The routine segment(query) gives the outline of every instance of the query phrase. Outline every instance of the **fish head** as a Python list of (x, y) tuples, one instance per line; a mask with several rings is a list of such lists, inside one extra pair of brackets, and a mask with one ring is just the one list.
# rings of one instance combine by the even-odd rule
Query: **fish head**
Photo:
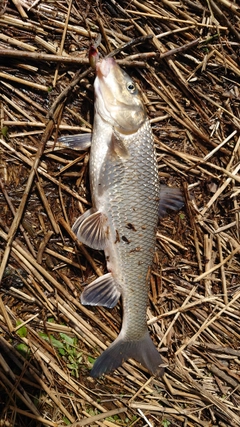
[(126, 72), (122, 70), (113, 58), (109, 57), (96, 62), (96, 78), (94, 83), (95, 97), (95, 111), (101, 115), (102, 119), (112, 125), (117, 132), (128, 135), (137, 132), (146, 119), (146, 111), (140, 94), (134, 82)]

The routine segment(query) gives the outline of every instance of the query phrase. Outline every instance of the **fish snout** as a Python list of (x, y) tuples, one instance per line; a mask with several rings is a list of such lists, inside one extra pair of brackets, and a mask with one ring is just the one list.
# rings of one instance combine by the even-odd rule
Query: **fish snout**
[(99, 78), (104, 77), (106, 78), (109, 74), (111, 70), (114, 66), (116, 63), (114, 59), (110, 57), (103, 59), (96, 64), (96, 73)]

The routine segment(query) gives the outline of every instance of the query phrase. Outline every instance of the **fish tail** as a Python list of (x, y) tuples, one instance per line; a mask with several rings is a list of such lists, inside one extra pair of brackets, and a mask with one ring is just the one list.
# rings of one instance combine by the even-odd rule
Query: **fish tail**
[(140, 339), (136, 341), (128, 341), (122, 332), (118, 337), (100, 356), (96, 361), (91, 371), (91, 376), (95, 378), (108, 373), (118, 368), (131, 357), (141, 363), (144, 367), (148, 369), (150, 373), (161, 377), (164, 373), (164, 369), (160, 365), (163, 363), (161, 357), (153, 343), (148, 332)]

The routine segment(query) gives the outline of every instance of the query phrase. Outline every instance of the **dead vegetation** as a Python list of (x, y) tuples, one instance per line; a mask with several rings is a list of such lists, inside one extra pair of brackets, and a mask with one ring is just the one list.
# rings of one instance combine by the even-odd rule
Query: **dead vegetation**
[[(225, 0), (136, 1), (59, 1), (0, 2), (0, 113), (2, 135), (0, 139), (0, 276), (1, 280), (0, 317), (0, 425), (12, 427), (39, 426), (176, 426), (240, 426), (240, 390), (239, 386), (240, 354), (240, 262), (239, 258), (240, 142), (240, 84), (240, 8), (236, 2)], [(137, 81), (142, 90), (156, 139), (159, 161), (159, 178), (169, 185), (183, 185), (187, 204), (181, 212), (164, 218), (159, 225), (155, 258), (151, 276), (148, 318), (151, 334), (166, 363), (166, 373), (163, 379), (153, 378), (140, 366), (132, 360), (111, 375), (95, 381), (88, 376), (92, 361), (117, 336), (121, 321), (121, 305), (112, 310), (99, 308), (89, 309), (80, 304), (79, 296), (84, 284), (103, 272), (105, 267), (103, 254), (83, 247), (70, 230), (75, 218), (90, 205), (88, 178), (88, 152), (79, 153), (51, 151), (46, 142), (56, 140), (59, 135), (91, 131), (93, 112), (93, 73), (89, 67), (87, 58), (89, 45), (101, 33), (102, 39), (99, 49), (102, 56), (114, 51), (119, 61)]]

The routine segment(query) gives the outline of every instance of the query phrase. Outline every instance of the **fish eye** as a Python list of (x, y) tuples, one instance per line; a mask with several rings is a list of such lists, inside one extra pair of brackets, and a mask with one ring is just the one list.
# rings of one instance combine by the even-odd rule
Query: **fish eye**
[(131, 81), (127, 83), (127, 87), (128, 91), (132, 94), (134, 94), (136, 90), (136, 88), (135, 84)]

